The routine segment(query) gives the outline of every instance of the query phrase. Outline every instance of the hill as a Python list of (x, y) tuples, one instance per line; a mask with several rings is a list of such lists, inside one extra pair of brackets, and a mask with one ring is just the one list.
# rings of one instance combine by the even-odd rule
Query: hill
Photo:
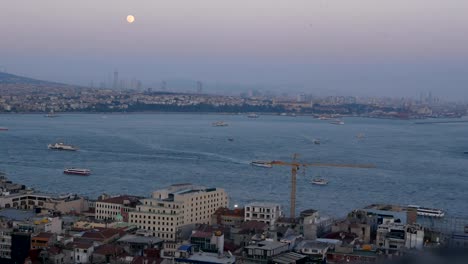
[(80, 89), (80, 87), (71, 85), (53, 82), (40, 80), (35, 79), (16, 75), (2, 72), (0, 72), (0, 95), (22, 95), (29, 94), (29, 95), (41, 92), (51, 93), (51, 94), (64, 92), (77, 89)]

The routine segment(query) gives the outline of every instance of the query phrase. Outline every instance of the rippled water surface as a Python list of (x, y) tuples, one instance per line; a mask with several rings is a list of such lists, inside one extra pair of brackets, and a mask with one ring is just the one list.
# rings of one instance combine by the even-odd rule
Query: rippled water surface
[[(231, 203), (242, 204), (251, 201), (271, 201), (281, 203), (287, 213), (289, 207), (290, 171), (289, 167), (259, 168), (248, 165), (251, 160), (290, 160), (293, 153), (299, 153), (302, 162), (311, 162), (365, 164), (373, 164), (378, 168), (370, 169), (308, 167), (298, 173), (297, 204), (299, 210), (313, 208), (331, 215), (340, 216), (353, 209), (372, 203), (416, 204), (445, 209), (452, 216), (468, 216), (468, 155), (462, 153), (468, 150), (468, 123), (418, 125), (411, 121), (345, 118), (345, 125), (333, 125), (326, 121), (303, 117), (263, 116), (253, 119), (240, 115), (152, 114), (65, 114), (55, 118), (46, 118), (41, 115), (0, 115), (0, 127), (8, 127), (10, 131), (0, 131), (0, 171), (6, 172), (11, 180), (22, 183), (46, 192), (63, 193), (72, 192), (94, 197), (102, 193), (120, 194), (127, 193), (149, 196), (152, 190), (176, 183), (188, 182), (225, 188), (230, 195)], [(79, 152), (60, 152), (48, 150), (46, 144), (61, 140), (81, 147)], [(62, 173), (64, 167), (85, 167), (94, 171), (90, 177), (69, 176)], [(326, 186), (314, 186), (309, 182), (315, 177), (323, 177), (331, 182)], [(221, 120), (227, 122), (228, 127), (212, 127), (210, 123)], [(321, 145), (313, 144), (314, 139), (320, 139)]]

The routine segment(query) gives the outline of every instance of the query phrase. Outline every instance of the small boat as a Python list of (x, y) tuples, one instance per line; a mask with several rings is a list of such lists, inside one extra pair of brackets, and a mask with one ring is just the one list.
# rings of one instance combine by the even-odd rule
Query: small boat
[(271, 162), (267, 161), (252, 161), (250, 164), (253, 166), (261, 167), (266, 168), (272, 168), (272, 166)]
[(330, 120), (330, 117), (326, 116), (319, 116), (319, 118), (317, 119), (322, 120)]
[(465, 151), (464, 154), (468, 154), (468, 151)]
[(315, 178), (317, 179), (313, 179), (311, 182), (312, 184), (317, 185), (327, 185), (328, 183), (328, 181), (324, 179), (320, 178)]
[(330, 123), (330, 124), (339, 125), (344, 125), (344, 121), (340, 120), (336, 120), (331, 122)]
[(85, 176), (89, 176), (91, 173), (92, 172), (88, 169), (72, 168), (67, 168), (64, 170), (64, 174), (77, 175)]
[(254, 113), (251, 114), (250, 114), (246, 117), (251, 118), (257, 118), (260, 116)]
[(318, 139), (314, 139), (313, 142), (314, 144), (319, 145), (320, 144), (320, 140)]
[(59, 116), (52, 111), (50, 112), (44, 116), (48, 118), (54, 118)]
[(232, 138), (228, 138), (228, 141), (233, 142), (235, 140)]
[(223, 127), (228, 126), (228, 124), (222, 121), (219, 121), (212, 123), (212, 126), (215, 127)]
[(443, 210), (431, 208), (422, 207), (417, 205), (408, 205), (407, 208), (410, 209), (416, 209), (418, 215), (423, 216), (432, 217), (436, 217), (441, 218), (445, 216), (445, 212)]
[(0, 131), (8, 131), (9, 129), (5, 127), (0, 127)]
[(61, 142), (57, 142), (59, 143), (52, 144), (48, 144), (48, 149), (57, 150), (77, 151), (78, 149), (78, 147), (70, 145), (67, 145)]

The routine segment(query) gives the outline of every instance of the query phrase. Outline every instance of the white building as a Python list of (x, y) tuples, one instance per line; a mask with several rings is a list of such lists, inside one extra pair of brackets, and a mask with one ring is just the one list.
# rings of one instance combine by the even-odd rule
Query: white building
[(228, 197), (224, 189), (216, 188), (210, 188), (188, 184), (176, 184), (164, 189), (153, 192), (152, 197), (140, 200), (141, 204), (136, 207), (136, 210), (129, 213), (129, 223), (134, 224), (139, 228), (149, 231), (153, 235), (168, 241), (174, 241), (178, 239), (178, 235), (182, 227), (188, 225), (197, 223), (202, 224), (211, 224), (211, 216), (219, 207), (228, 207)]
[(102, 200), (96, 201), (95, 208), (95, 218), (103, 220), (106, 219), (116, 220), (122, 217), (126, 222), (128, 218), (127, 216), (130, 211), (135, 210), (136, 205), (139, 203), (139, 197), (126, 195), (112, 197)]
[(274, 226), (275, 222), (282, 216), (282, 212), (279, 204), (273, 203), (258, 202), (255, 202), (245, 205), (245, 214), (244, 221), (258, 221), (266, 223), (270, 225), (270, 226)]
[(92, 263), (92, 262), (91, 258), (94, 251), (94, 248), (93, 243), (87, 243), (74, 242), (71, 246), (73, 251), (71, 253), (70, 259), (75, 263)]

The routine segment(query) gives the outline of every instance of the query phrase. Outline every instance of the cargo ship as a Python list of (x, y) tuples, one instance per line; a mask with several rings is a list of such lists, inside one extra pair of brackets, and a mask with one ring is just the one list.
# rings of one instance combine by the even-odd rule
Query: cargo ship
[(91, 172), (89, 169), (71, 168), (67, 168), (62, 172), (65, 174), (75, 175), (88, 176), (92, 173)]

